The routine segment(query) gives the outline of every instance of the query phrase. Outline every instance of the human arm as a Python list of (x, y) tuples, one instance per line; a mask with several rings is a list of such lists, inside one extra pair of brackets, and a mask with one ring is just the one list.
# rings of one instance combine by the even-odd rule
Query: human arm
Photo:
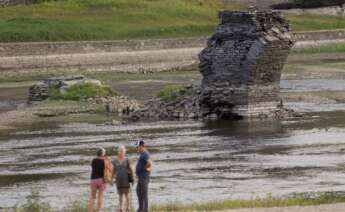
[(148, 159), (146, 163), (145, 167), (148, 172), (151, 172), (152, 170), (152, 160), (150, 159)]

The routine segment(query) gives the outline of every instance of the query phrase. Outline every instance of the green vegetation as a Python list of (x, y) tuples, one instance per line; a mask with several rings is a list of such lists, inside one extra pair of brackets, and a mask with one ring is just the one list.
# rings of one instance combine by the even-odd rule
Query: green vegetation
[(314, 53), (344, 53), (345, 51), (345, 42), (338, 42), (340, 43), (324, 44), (317, 47), (313, 47), (299, 48), (293, 50), (293, 53), (303, 53), (307, 54)]
[[(229, 209), (252, 208), (265, 208), (276, 207), (301, 206), (315, 205), (330, 204), (341, 203), (345, 202), (345, 193), (340, 192), (330, 193), (302, 194), (298, 194), (291, 197), (283, 198), (274, 197), (260, 198), (249, 200), (226, 200), (201, 203), (183, 204), (177, 203), (173, 203), (165, 205), (153, 205), (150, 211), (162, 211), (166, 212), (173, 211), (204, 211), (225, 210)], [(38, 193), (34, 191), (27, 199), (26, 203), (25, 203), (10, 210), (10, 211), (21, 212), (47, 212), (54, 211), (49, 205), (41, 200)], [(65, 207), (62, 211), (75, 212), (87, 212), (86, 201), (75, 201)], [(106, 209), (105, 211), (111, 211)]]
[(65, 0), (63, 1), (50, 1), (28, 6), (19, 6), (4, 8), (0, 8), (0, 41), (4, 42), (19, 41), (55, 41), (78, 40), (101, 40), (143, 38), (168, 37), (195, 36), (206, 35), (212, 32), (217, 21), (217, 11), (221, 8), (230, 8), (235, 9), (240, 7), (236, 4), (224, 4), (222, 0), (124, 0)]
[(272, 197), (252, 199), (253, 200), (232, 200), (216, 201), (204, 203), (197, 203), (187, 204), (173, 203), (165, 205), (156, 205), (152, 207), (152, 211), (166, 211), (164, 212), (173, 211), (205, 211), (224, 210), (228, 209), (251, 208), (267, 208), (274, 207), (301, 206), (314, 205), (327, 204), (332, 204), (336, 203), (345, 202), (345, 193), (322, 193), (316, 195), (310, 194), (296, 195), (291, 197), (285, 198)]
[(326, 30), (341, 29), (345, 28), (345, 17), (343, 16), (331, 16), (315, 14), (305, 13), (306, 14), (296, 15), (287, 15), (288, 19), (290, 20), (292, 25), (292, 29), (295, 31), (311, 31)]
[(59, 99), (66, 100), (71, 100), (78, 101), (97, 96), (100, 97), (112, 96), (116, 96), (120, 95), (109, 87), (97, 85), (93, 83), (85, 83), (83, 84), (77, 84), (70, 86), (72, 87), (67, 88), (65, 92), (61, 92), (59, 89), (52, 87), (48, 89), (49, 97), (50, 99), (59, 100)]
[(186, 90), (184, 86), (182, 85), (168, 85), (164, 87), (158, 92), (157, 96), (161, 99), (166, 102), (174, 101), (178, 96), (178, 94), (182, 94), (186, 92)]
[[(213, 32), (217, 22), (217, 11), (224, 9), (241, 9), (240, 4), (226, 3), (222, 0), (110, 0), (62, 0), (60, 1), (45, 1), (38, 4), (30, 5), (21, 5), (13, 7), (4, 8), (0, 8), (0, 42), (43, 41), (100, 40), (128, 39), (145, 38), (187, 37), (196, 36), (208, 36)], [(345, 17), (339, 16), (330, 16), (310, 14), (305, 14), (301, 15), (287, 15), (291, 21), (293, 30), (298, 31), (308, 31), (313, 30), (345, 28)]]

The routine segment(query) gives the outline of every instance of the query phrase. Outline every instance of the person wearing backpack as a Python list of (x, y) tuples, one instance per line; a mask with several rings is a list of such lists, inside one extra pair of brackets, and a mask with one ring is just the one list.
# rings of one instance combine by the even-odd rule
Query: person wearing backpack
[[(118, 151), (117, 158), (112, 161), (113, 169), (113, 175), (115, 178), (116, 185), (119, 198), (119, 211), (122, 212), (127, 212), (131, 211), (131, 183), (134, 184), (133, 170), (132, 170), (130, 162), (128, 158), (126, 158), (126, 150), (125, 146), (121, 145), (118, 147)], [(126, 205), (125, 203), (126, 200)]]

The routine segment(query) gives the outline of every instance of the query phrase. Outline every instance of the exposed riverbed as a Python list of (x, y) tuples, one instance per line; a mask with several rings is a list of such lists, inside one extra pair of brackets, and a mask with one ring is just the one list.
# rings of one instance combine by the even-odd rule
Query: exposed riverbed
[[(237, 122), (210, 122), (204, 123), (191, 121), (179, 122), (137, 123), (114, 126), (105, 124), (101, 121), (91, 120), (75, 120), (70, 122), (52, 121), (36, 122), (32, 125), (24, 125), (16, 130), (0, 136), (0, 208), (10, 207), (23, 202), (32, 189), (40, 191), (44, 201), (48, 202), (55, 208), (60, 208), (72, 201), (87, 198), (90, 169), (89, 164), (97, 147), (105, 147), (111, 155), (115, 155), (115, 147), (119, 144), (125, 144), (129, 149), (129, 156), (134, 162), (137, 157), (132, 143), (139, 138), (147, 141), (154, 161), (151, 188), (151, 201), (156, 204), (177, 201), (183, 202), (238, 198), (243, 199), (270, 195), (283, 195), (302, 192), (331, 191), (345, 191), (345, 105), (341, 103), (333, 104), (297, 102), (287, 102), (288, 106), (307, 114), (302, 120), (254, 122), (241, 121)], [(116, 82), (113, 87), (125, 94), (144, 100), (166, 83), (198, 83), (200, 75), (185, 73), (189, 76), (171, 75), (157, 79), (129, 79)], [(307, 80), (282, 80), (282, 93), (328, 91), (345, 92), (345, 79), (309, 79)], [(4, 111), (12, 108), (25, 100), (25, 87), (21, 88), (0, 88), (0, 106)], [(114, 209), (116, 195), (114, 187), (109, 187), (107, 194), (107, 206)], [(19, 92), (13, 104), (8, 105), (12, 100), (7, 97), (14, 96), (12, 92)]]

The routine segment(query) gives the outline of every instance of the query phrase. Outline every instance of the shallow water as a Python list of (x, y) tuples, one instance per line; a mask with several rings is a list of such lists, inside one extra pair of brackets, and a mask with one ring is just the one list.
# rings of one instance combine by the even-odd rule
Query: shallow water
[[(238, 198), (244, 199), (269, 195), (288, 195), (296, 192), (345, 191), (345, 104), (313, 104), (289, 102), (288, 106), (302, 112), (308, 112), (307, 116), (301, 120), (276, 122), (209, 122), (205, 123), (189, 121), (180, 122), (139, 123), (116, 126), (94, 123), (38, 123), (33, 126), (26, 126), (11, 134), (0, 137), (0, 208), (13, 206), (24, 201), (32, 189), (40, 191), (44, 201), (48, 202), (55, 208), (62, 208), (71, 201), (87, 199), (90, 170), (90, 163), (97, 147), (105, 147), (110, 155), (114, 155), (116, 146), (121, 143), (126, 145), (129, 150), (128, 155), (134, 163), (138, 157), (133, 146), (134, 140), (141, 139), (147, 140), (154, 163), (154, 167), (150, 189), (151, 202), (160, 203), (178, 201), (184, 202)], [(315, 91), (321, 87), (325, 90), (345, 90), (345, 80), (283, 80), (282, 91)], [(117, 84), (125, 93), (146, 98), (156, 90), (167, 82), (153, 81), (141, 82), (130, 81)], [(116, 204), (116, 194), (113, 186), (107, 189), (107, 207), (114, 208)], [(11, 101), (8, 97), (13, 95), (10, 90), (1, 90), (0, 102)], [(24, 101), (22, 94), (17, 102)]]
[[(147, 141), (154, 161), (154, 170), (152, 174), (151, 193), (151, 201), (157, 203), (180, 201), (184, 202), (236, 198), (249, 198), (268, 195), (282, 195), (297, 192), (345, 190), (345, 139), (344, 112), (317, 113), (302, 122), (243, 122), (211, 122), (207, 123), (193, 122), (175, 122), (141, 123), (119, 126), (113, 126), (79, 123), (64, 124), (57, 127), (42, 129), (38, 126), (3, 137), (0, 141), (0, 207), (10, 207), (24, 200), (33, 188), (39, 190), (45, 201), (58, 208), (73, 200), (87, 197), (90, 169), (89, 164), (97, 147), (105, 147), (112, 156), (115, 146), (121, 143), (126, 144), (129, 149), (129, 156), (134, 162), (137, 155), (134, 151), (133, 143), (138, 137)], [(107, 190), (107, 199), (116, 199), (115, 189), (112, 187)], [(115, 207), (115, 201), (107, 201), (108, 207)]]

